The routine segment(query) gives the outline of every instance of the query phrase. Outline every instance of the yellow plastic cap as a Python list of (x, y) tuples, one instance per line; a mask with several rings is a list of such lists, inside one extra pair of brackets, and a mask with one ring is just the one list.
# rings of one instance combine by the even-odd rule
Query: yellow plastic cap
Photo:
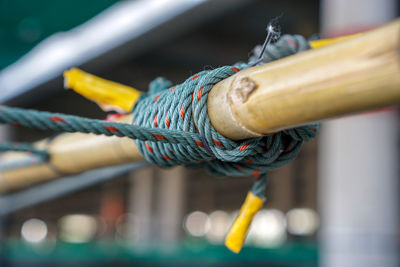
[(73, 89), (76, 92), (98, 104), (104, 111), (114, 110), (122, 113), (131, 111), (139, 98), (141, 94), (141, 92), (135, 88), (124, 85), (97, 77), (76, 68), (73, 68), (64, 72), (64, 87)]
[(238, 216), (233, 223), (225, 240), (225, 244), (227, 248), (236, 253), (239, 253), (244, 243), (248, 230), (255, 215), (263, 206), (264, 200), (258, 197), (251, 192), (250, 191), (247, 195), (246, 199), (242, 206)]

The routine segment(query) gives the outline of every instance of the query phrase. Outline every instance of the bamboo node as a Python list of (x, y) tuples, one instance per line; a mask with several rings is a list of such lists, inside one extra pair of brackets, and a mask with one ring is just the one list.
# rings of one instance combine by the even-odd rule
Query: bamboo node
[(242, 103), (242, 104), (246, 102), (250, 95), (258, 86), (255, 82), (255, 81), (248, 77), (244, 77), (234, 83), (232, 94), (232, 101), (236, 103)]

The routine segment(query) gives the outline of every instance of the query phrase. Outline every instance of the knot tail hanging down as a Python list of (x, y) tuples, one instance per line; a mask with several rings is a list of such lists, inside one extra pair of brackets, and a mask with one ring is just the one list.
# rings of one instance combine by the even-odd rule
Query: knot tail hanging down
[(252, 190), (248, 192), (246, 199), (242, 206), (238, 215), (234, 221), (226, 237), (225, 242), (226, 247), (235, 253), (239, 253), (242, 248), (252, 221), (254, 217), (257, 213), (262, 207), (265, 201), (264, 193), (265, 189), (266, 180), (266, 176), (264, 173), (254, 184)]

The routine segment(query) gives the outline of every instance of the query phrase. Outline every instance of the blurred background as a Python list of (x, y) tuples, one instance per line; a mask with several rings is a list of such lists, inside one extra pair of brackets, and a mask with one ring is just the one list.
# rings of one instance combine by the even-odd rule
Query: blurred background
[[(394, 108), (324, 122), (318, 138), (305, 144), (298, 158), (290, 164), (270, 173), (264, 209), (257, 215), (251, 227), (244, 249), (237, 256), (223, 246), (225, 235), (253, 182), (251, 178), (215, 178), (201, 170), (178, 168), (164, 170), (151, 166), (117, 169), (113, 172), (92, 172), (82, 176), (62, 178), (64, 183), (47, 182), (33, 187), (0, 194), (0, 233), (1, 243), (0, 266), (292, 266), (399, 266), (399, 155), (398, 112)], [(374, 27), (395, 19), (399, 14), (399, 6), (396, 0), (147, 0), (126, 1), (106, 0), (89, 1), (84, 0), (0, 0), (0, 103), (9, 105), (104, 119), (106, 115), (98, 106), (73, 92), (63, 89), (62, 72), (75, 65), (93, 74), (146, 91), (149, 83), (158, 76), (166, 77), (177, 84), (198, 71), (246, 60), (254, 46), (263, 42), (267, 22), (277, 17), (282, 33), (299, 34), (309, 37), (317, 33), (327, 37), (353, 33)], [(35, 141), (55, 134), (15, 127), (0, 126), (0, 140)]]

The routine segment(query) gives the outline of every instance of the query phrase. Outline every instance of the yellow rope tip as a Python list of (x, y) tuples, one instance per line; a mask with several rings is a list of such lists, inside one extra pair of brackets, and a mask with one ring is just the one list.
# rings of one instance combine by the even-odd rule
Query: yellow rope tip
[(225, 246), (231, 251), (237, 254), (240, 252), (243, 245), (239, 245), (234, 242), (226, 240), (225, 242)]
[(134, 88), (114, 82), (103, 79), (85, 72), (76, 68), (72, 68), (64, 72), (64, 86), (71, 89), (85, 97), (97, 103), (104, 111), (114, 110), (121, 112), (130, 112), (142, 93)]
[(237, 217), (233, 223), (225, 240), (225, 246), (233, 252), (235, 253), (239, 253), (243, 246), (248, 230), (255, 215), (263, 206), (264, 200), (255, 195), (251, 191), (247, 195), (246, 199), (242, 206), (240, 211)]

